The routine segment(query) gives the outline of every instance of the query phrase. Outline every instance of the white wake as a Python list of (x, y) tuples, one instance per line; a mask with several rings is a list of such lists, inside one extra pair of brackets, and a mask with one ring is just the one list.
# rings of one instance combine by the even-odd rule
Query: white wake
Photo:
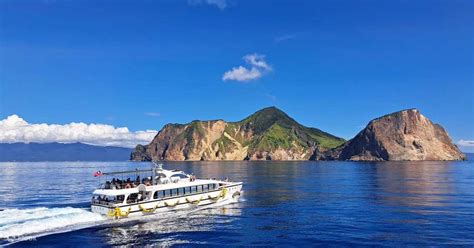
[(50, 208), (40, 207), (42, 208), (22, 209), (6, 209), (0, 212), (0, 240), (6, 240), (10, 242), (25, 240), (54, 233), (73, 231), (84, 228), (94, 226), (106, 220), (105, 217), (91, 212), (85, 209), (68, 207), (60, 208)]
[(2, 242), (14, 243), (52, 234), (68, 232), (96, 226), (122, 225), (128, 222), (137, 221), (141, 221), (146, 222), (151, 220), (172, 218), (173, 219), (198, 212), (204, 209), (211, 209), (239, 201), (235, 199), (230, 200), (218, 203), (211, 206), (195, 207), (188, 209), (183, 209), (176, 212), (172, 211), (148, 216), (139, 216), (117, 220), (110, 220), (106, 217), (97, 213), (93, 213), (87, 209), (69, 207), (53, 208), (49, 208), (43, 207), (27, 209), (5, 209), (0, 212), (0, 246), (2, 246)]

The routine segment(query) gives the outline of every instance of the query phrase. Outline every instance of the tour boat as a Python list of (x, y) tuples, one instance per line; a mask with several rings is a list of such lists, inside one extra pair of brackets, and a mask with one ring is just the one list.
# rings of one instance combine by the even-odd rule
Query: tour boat
[[(230, 203), (237, 199), (241, 195), (242, 189), (242, 182), (231, 182), (227, 179), (223, 180), (211, 179), (197, 179), (195, 176), (187, 174), (179, 170), (164, 170), (161, 164), (156, 164), (152, 169), (144, 170), (139, 170), (105, 173), (98, 171), (93, 175), (97, 177), (106, 177), (106, 182), (101, 184), (99, 188), (94, 191), (91, 204), (91, 211), (97, 213), (106, 215), (110, 218), (117, 219), (135, 216), (149, 215), (174, 210), (190, 208), (200, 206), (209, 206)], [(127, 176), (133, 176), (132, 180)], [(128, 177), (125, 181), (124, 177)], [(139, 177), (145, 175), (145, 177)]]

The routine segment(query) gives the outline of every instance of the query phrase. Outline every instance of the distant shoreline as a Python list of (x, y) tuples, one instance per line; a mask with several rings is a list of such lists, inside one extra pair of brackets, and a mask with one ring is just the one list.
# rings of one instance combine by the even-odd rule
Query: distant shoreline
[[(209, 163), (229, 163), (236, 162), (269, 163), (285, 163), (292, 162), (290, 163), (311, 162), (319, 163), (338, 162), (344, 162), (367, 163), (394, 163), (413, 162), (417, 163), (430, 162), (455, 162), (453, 161), (427, 160), (417, 161), (357, 161), (353, 161), (329, 160), (325, 161), (319, 160), (226, 160), (196, 161), (187, 160), (183, 161), (158, 161), (165, 163), (198, 163), (202, 162)], [(95, 162), (99, 163), (114, 162), (119, 162), (148, 163), (152, 163), (148, 161), (142, 161), (120, 160), (68, 160), (38, 161), (6, 161), (0, 160), (0, 164), (3, 163), (57, 163), (66, 162), (70, 163), (73, 162)], [(474, 153), (465, 153), (468, 159), (463, 161), (470, 161), (474, 160)], [(463, 162), (460, 160), (456, 162)]]

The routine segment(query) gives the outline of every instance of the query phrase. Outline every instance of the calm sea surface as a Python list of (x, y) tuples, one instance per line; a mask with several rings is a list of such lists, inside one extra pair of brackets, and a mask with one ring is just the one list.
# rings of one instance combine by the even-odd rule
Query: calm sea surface
[(244, 193), (239, 202), (210, 209), (188, 210), (171, 215), (159, 216), (143, 221), (110, 222), (88, 210), (91, 193), (99, 181), (91, 175), (97, 170), (108, 171), (151, 167), (149, 163), (113, 162), (52, 162), (30, 163), (0, 163), (0, 245), (58, 247), (72, 246), (83, 247), (96, 247), (130, 245), (139, 246), (221, 246), (225, 245), (242, 246), (312, 246), (316, 245), (347, 246), (369, 245), (384, 246), (474, 246), (474, 163), (470, 161), (460, 162), (403, 162), (369, 163), (337, 162), (205, 162), (167, 163), (166, 168), (179, 169), (204, 177), (230, 178), (244, 183)]

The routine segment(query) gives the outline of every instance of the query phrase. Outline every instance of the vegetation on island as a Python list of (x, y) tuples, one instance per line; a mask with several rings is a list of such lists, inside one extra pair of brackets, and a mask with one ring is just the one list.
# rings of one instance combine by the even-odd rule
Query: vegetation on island
[(160, 132), (144, 154), (142, 146), (132, 155), (132, 159), (137, 160), (161, 159), (178, 160), (196, 160), (235, 159), (235, 157), (249, 159), (253, 157), (262, 157), (271, 158), (276, 151), (288, 151), (288, 154), (280, 155), (293, 159), (308, 159), (315, 150), (326, 150), (343, 144), (345, 140), (315, 128), (306, 127), (300, 124), (276, 107), (269, 107), (261, 110), (240, 121), (234, 122), (226, 122), (221, 120), (205, 121), (193, 121), (188, 124), (167, 124)]

